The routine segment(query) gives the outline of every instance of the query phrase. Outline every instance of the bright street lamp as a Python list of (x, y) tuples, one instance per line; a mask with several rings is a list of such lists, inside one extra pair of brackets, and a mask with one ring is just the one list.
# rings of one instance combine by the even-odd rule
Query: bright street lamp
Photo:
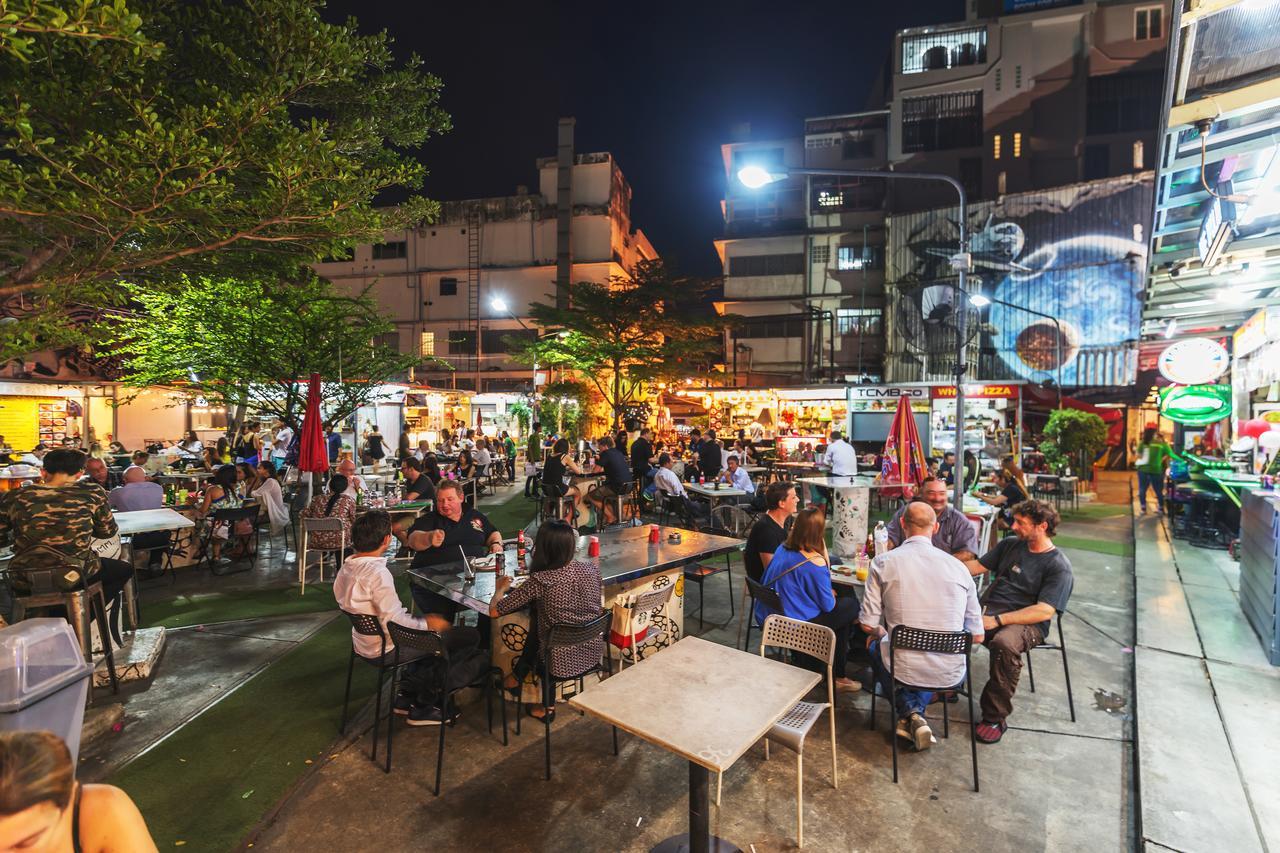
[[(490, 306), (495, 312), (504, 313), (517, 322), (522, 329), (526, 331), (531, 331), (525, 323), (511, 311), (505, 299), (500, 296), (493, 296), (490, 300)], [(531, 396), (534, 402), (535, 409), (537, 404), (537, 378), (538, 368), (536, 356), (532, 364), (532, 373)]]
[(497, 312), (504, 313), (510, 313), (507, 304), (503, 298), (496, 296), (491, 298), (490, 304), (492, 309)]
[[(963, 458), (964, 446), (964, 374), (966, 369), (965, 348), (965, 314), (964, 307), (966, 276), (972, 266), (967, 246), (967, 206), (965, 188), (953, 177), (940, 173), (902, 172), (808, 168), (783, 168), (775, 173), (757, 164), (745, 166), (737, 172), (737, 178), (747, 188), (756, 189), (792, 176), (819, 177), (847, 177), (871, 179), (927, 181), (943, 182), (949, 185), (958, 195), (957, 253), (951, 257), (951, 267), (957, 275), (953, 301), (956, 307), (956, 357), (955, 374), (956, 428), (956, 452)], [(955, 479), (954, 504), (958, 509), (963, 507), (964, 484), (962, 476)]]

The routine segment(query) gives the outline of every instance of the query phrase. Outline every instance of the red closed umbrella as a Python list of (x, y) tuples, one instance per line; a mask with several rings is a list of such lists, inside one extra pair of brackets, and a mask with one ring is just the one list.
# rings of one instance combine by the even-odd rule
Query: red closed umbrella
[[(310, 377), (308, 386), (306, 406), (299, 444), (299, 455), (298, 464), (300, 472), (325, 474), (329, 468), (329, 463), (327, 447), (324, 439), (320, 408), (320, 375), (314, 372)], [(310, 494), (310, 477), (308, 489)]]
[[(902, 496), (907, 497), (911, 488), (918, 487), (928, 473), (922, 445), (908, 398), (900, 397), (884, 449), (880, 478), (883, 483), (903, 486)], [(896, 497), (899, 490), (886, 490), (886, 497)]]

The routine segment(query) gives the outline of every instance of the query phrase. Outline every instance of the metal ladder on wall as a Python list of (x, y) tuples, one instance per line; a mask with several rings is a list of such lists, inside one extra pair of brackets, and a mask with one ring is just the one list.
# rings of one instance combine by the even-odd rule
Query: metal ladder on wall
[[(468, 252), (467, 283), (467, 295), (468, 305), (466, 330), (474, 334), (473, 344), (469, 351), (467, 370), (476, 375), (480, 369), (479, 353), (480, 349), (480, 309), (481, 219), (480, 210), (472, 208), (468, 213), (467, 220)], [(477, 375), (475, 391), (481, 391)]]

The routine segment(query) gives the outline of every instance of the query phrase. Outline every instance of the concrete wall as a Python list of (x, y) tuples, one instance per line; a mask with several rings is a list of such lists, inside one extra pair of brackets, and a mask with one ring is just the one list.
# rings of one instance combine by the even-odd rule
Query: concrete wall
[(116, 408), (116, 439), (131, 450), (141, 449), (147, 439), (162, 439), (177, 440), (183, 436), (186, 426), (186, 404), (178, 402), (170, 393), (156, 390), (146, 390), (139, 393), (132, 401)]

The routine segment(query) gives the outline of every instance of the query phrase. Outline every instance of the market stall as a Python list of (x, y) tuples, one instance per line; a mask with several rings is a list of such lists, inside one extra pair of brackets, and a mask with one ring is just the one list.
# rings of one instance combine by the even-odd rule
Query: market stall
[(465, 425), (472, 424), (472, 414), (470, 402), (474, 392), (436, 389), (420, 386), (408, 390), (405, 395), (403, 412), (404, 422), (408, 424), (410, 446), (416, 446), (421, 440), (427, 440), (433, 447), (439, 442), (442, 429), (455, 430), (459, 422)]
[[(1004, 382), (998, 383), (965, 385), (964, 447), (997, 463), (1001, 456), (1019, 451), (1020, 443), (1017, 438), (1021, 427), (1021, 409), (1023, 382)], [(956, 386), (932, 386), (930, 416), (929, 443), (932, 455), (937, 456), (956, 449)]]

